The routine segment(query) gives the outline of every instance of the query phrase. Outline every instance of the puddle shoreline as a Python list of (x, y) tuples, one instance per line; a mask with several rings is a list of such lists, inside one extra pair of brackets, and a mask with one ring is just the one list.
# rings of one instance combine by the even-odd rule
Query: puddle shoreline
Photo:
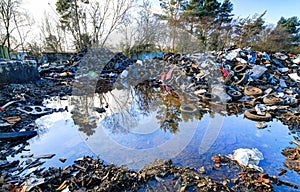
[[(230, 178), (234, 178), (235, 172), (225, 174), (220, 170), (215, 171), (210, 169), (215, 169), (214, 164), (211, 160), (211, 157), (218, 154), (227, 155), (237, 148), (251, 148), (255, 147), (262, 151), (264, 155), (264, 160), (259, 163), (265, 171), (271, 175), (275, 175), (279, 173), (279, 168), (283, 167), (284, 156), (280, 152), (285, 146), (289, 146), (289, 142), (293, 139), (293, 135), (289, 131), (287, 126), (283, 125), (280, 121), (276, 121), (268, 122), (268, 127), (264, 129), (256, 129), (255, 122), (244, 118), (242, 115), (236, 116), (230, 116), (224, 117), (223, 122), (216, 139), (206, 151), (200, 151), (203, 139), (207, 131), (211, 119), (211, 115), (207, 113), (199, 120), (194, 120), (197, 122), (191, 124), (196, 127), (192, 137), (181, 152), (171, 157), (161, 159), (171, 159), (175, 165), (186, 167), (191, 167), (198, 169), (204, 165), (208, 170), (206, 175), (218, 181), (222, 180), (224, 176)], [(145, 151), (143, 157), (135, 155), (130, 158), (128, 152), (116, 150), (116, 152), (112, 152), (113, 148), (111, 143), (106, 143), (103, 141), (109, 139), (113, 142), (121, 146), (127, 145), (124, 142), (132, 141), (133, 135), (137, 133), (136, 131), (124, 133), (120, 132), (116, 133), (111, 132), (112, 130), (101, 126), (100, 122), (92, 135), (88, 135), (84, 132), (80, 131), (78, 126), (75, 126), (73, 121), (73, 129), (82, 141), (82, 145), (86, 145), (82, 149), (88, 151), (81, 151), (83, 156), (87, 155), (95, 157), (99, 157), (108, 164), (113, 163), (119, 166), (124, 165), (130, 169), (137, 171), (145, 166), (159, 157), (154, 153), (150, 157), (146, 150), (154, 147), (136, 149), (129, 146), (129, 150)], [(296, 184), (298, 175), (289, 170), (282, 178)], [(145, 138), (150, 136), (154, 133), (158, 138), (159, 134), (172, 136), (162, 130), (158, 130), (144, 134), (136, 134)], [(72, 121), (72, 113), (66, 112), (69, 119), (61, 119), (62, 123)], [(49, 106), (54, 106), (59, 107), (54, 102), (47, 102)], [(187, 131), (192, 131), (189, 127), (181, 128), (177, 131), (180, 133), (181, 129), (190, 129)], [(69, 159), (76, 160), (76, 158), (70, 156)], [(59, 104), (65, 105), (66, 100)], [(278, 159), (275, 165), (273, 159)], [(125, 160), (120, 161), (124, 155)], [(139, 158), (148, 160), (138, 160)], [(52, 167), (51, 162), (48, 167)], [(49, 126), (50, 122), (45, 124)], [(99, 129), (103, 131), (98, 133)], [(98, 140), (103, 142), (94, 142)], [(135, 146), (139, 145), (136, 142)], [(57, 167), (57, 164), (52, 165)], [(203, 145), (202, 148), (207, 146)], [(177, 133), (173, 133), (175, 136)], [(54, 118), (49, 118), (53, 120)]]

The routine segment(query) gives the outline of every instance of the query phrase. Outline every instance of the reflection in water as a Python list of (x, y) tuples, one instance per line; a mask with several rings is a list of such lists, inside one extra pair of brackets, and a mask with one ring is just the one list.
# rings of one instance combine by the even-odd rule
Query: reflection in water
[[(72, 111), (72, 117), (80, 132), (81, 137), (86, 143), (91, 151), (98, 155), (107, 162), (120, 165), (125, 164), (130, 168), (138, 169), (157, 158), (171, 159), (184, 165), (195, 167), (204, 165), (207, 166), (211, 165), (210, 157), (217, 154), (230, 154), (234, 150), (238, 148), (251, 148), (255, 147), (262, 151), (265, 159), (260, 164), (266, 172), (276, 175), (279, 168), (283, 166), (284, 158), (280, 152), (288, 143), (291, 139), (287, 129), (283, 129), (282, 125), (277, 122), (270, 122), (271, 126), (267, 129), (263, 130), (256, 129), (254, 122), (238, 117), (226, 117), (222, 129), (217, 129), (216, 123), (220, 123), (223, 119), (221, 114), (215, 113), (224, 110), (224, 106), (217, 106), (211, 107), (211, 113), (204, 115), (204, 112), (198, 108), (195, 112), (188, 106), (193, 106), (183, 98), (178, 97), (175, 92), (161, 92), (161, 88), (154, 88), (145, 82), (134, 87), (131, 86), (126, 89), (114, 89), (106, 93), (90, 95), (74, 96), (69, 98), (70, 108)], [(217, 178), (224, 176), (223, 172), (208, 173), (215, 174)], [(96, 112), (100, 107), (106, 110), (102, 113)], [(172, 122), (167, 127), (163, 122)], [(176, 121), (167, 121), (170, 119), (176, 119)], [(187, 110), (183, 110), (184, 104)], [(273, 162), (274, 158), (278, 161)]]
[(174, 157), (182, 151), (189, 143), (193, 137), (199, 121), (205, 113), (198, 109), (192, 112), (182, 110), (182, 105), (188, 105), (189, 101), (179, 96), (171, 89), (167, 91), (157, 86), (153, 86), (152, 81), (145, 81), (135, 85), (130, 85), (127, 87), (115, 88), (110, 91), (103, 92), (99, 92), (92, 94), (79, 94), (68, 98), (68, 105), (71, 112), (71, 116), (77, 126), (82, 138), (93, 152), (108, 162), (113, 162), (119, 164), (125, 164), (131, 167), (140, 168), (148, 162), (152, 161), (157, 158), (163, 158), (168, 159)]
[[(83, 75), (79, 86), (75, 95), (68, 98), (68, 103), (73, 119), (79, 130), (79, 134), (91, 151), (109, 163), (124, 164), (131, 168), (138, 169), (157, 158), (170, 159), (177, 163), (194, 167), (205, 165), (211, 165), (211, 156), (218, 154), (228, 154), (238, 148), (257, 148), (263, 152), (265, 160), (260, 163), (266, 171), (274, 171), (270, 173), (275, 175), (285, 160), (279, 151), (292, 139), (279, 122), (272, 122), (272, 128), (261, 130), (257, 130), (254, 123), (240, 117), (224, 117), (226, 106), (213, 103), (209, 106), (199, 102), (186, 92), (180, 92), (181, 88), (173, 90), (171, 86), (160, 84), (151, 80), (141, 80), (140, 75), (137, 81), (123, 83), (120, 81), (114, 84), (116, 76), (112, 74), (95, 78), (95, 73), (89, 72), (87, 77)], [(174, 79), (181, 80), (180, 85), (188, 81), (184, 78)], [(216, 171), (221, 174), (220, 178), (224, 176), (223, 172)], [(85, 78), (88, 82), (82, 82)], [(206, 111), (211, 112), (205, 115)], [(77, 152), (78, 148), (73, 148)], [(278, 160), (273, 162), (274, 158)]]
[[(152, 120), (156, 128), (156, 122), (161, 130), (168, 131), (172, 133), (175, 133), (179, 131), (179, 123), (184, 121), (185, 122), (195, 119), (200, 120), (203, 115), (202, 111), (198, 110), (192, 113), (182, 112), (180, 108), (182, 104), (181, 98), (173, 90), (166, 91), (160, 88), (156, 88), (151, 85), (149, 81), (145, 81), (135, 86), (130, 86), (127, 88), (108, 90), (104, 93), (99, 92), (92, 95), (73, 96), (71, 99), (71, 103), (73, 107), (72, 114), (75, 124), (79, 126), (79, 130), (83, 132), (88, 136), (90, 136), (94, 134), (100, 120), (102, 125), (111, 130), (112, 133), (120, 133), (127, 134), (130, 130), (128, 129), (137, 129), (138, 123), (153, 115), (157, 118)], [(98, 109), (102, 109), (100, 114)]]
[(72, 108), (73, 108), (71, 112), (75, 124), (78, 125), (80, 131), (84, 132), (87, 136), (93, 135), (94, 131), (93, 129), (97, 127), (97, 123), (98, 119), (94, 114), (95, 111), (94, 111), (92, 106), (94, 106), (95, 99), (97, 99), (97, 97), (88, 95), (83, 95), (85, 96), (73, 97), (71, 98)]
[(179, 122), (183, 121), (182, 120), (180, 116), (180, 103), (177, 97), (174, 97), (174, 94), (168, 94), (163, 98), (162, 99), (162, 104), (158, 112), (157, 118), (160, 122), (160, 128), (165, 131), (169, 131), (168, 130), (173, 133), (176, 133), (178, 130)]
[(158, 95), (156, 90), (152, 88), (149, 81), (145, 81), (139, 84), (134, 87), (135, 99), (134, 99), (137, 105), (138, 110), (145, 113), (146, 114), (150, 112), (150, 109), (154, 107), (153, 105), (158, 101)]

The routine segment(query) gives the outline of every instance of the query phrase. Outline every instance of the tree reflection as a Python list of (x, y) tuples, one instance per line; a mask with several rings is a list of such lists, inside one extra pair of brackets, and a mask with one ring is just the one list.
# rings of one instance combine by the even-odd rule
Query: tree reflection
[(179, 98), (175, 96), (176, 95), (170, 93), (163, 97), (162, 100), (161, 104), (162, 104), (159, 108), (157, 116), (157, 118), (160, 122), (160, 128), (165, 131), (170, 131), (171, 133), (175, 133), (178, 131), (179, 123), (180, 122), (182, 121), (181, 117), (180, 108), (180, 103)]
[(145, 115), (149, 114), (151, 109), (155, 108), (155, 102), (159, 101), (158, 100), (158, 92), (154, 90), (152, 86), (150, 85), (150, 81), (145, 81), (141, 83), (140, 83), (134, 87), (134, 93), (132, 94), (136, 94), (132, 97), (134, 97), (137, 104), (138, 104), (138, 108), (139, 110), (144, 112)]
[(74, 108), (71, 112), (72, 114), (72, 120), (73, 118), (75, 124), (79, 126), (79, 131), (85, 132), (84, 133), (88, 136), (92, 136), (95, 132), (95, 130), (93, 130), (97, 127), (97, 123), (99, 119), (94, 113), (96, 112), (92, 109), (94, 108), (94, 104), (95, 96), (85, 95), (81, 95), (83, 96), (73, 97), (71, 102)]
[[(161, 130), (166, 132), (177, 133), (181, 122), (186, 122), (196, 120), (200, 120), (203, 116), (204, 112), (200, 110), (193, 112), (183, 112), (180, 108), (183, 104), (188, 103), (188, 99), (179, 94), (167, 86), (162, 86), (159, 88), (155, 88), (151, 81), (144, 81), (134, 86), (124, 87), (116, 92), (116, 90), (107, 88), (107, 84), (103, 85), (103, 88), (98, 87), (98, 92), (93, 95), (82, 95), (73, 98), (72, 103), (74, 108), (72, 111), (72, 117), (76, 125), (79, 125), (79, 130), (83, 132), (88, 136), (93, 135), (100, 122), (100, 125), (108, 129), (114, 134), (122, 133), (123, 134), (127, 134), (130, 128), (139, 126), (139, 116), (148, 116), (155, 112), (155, 117), (159, 124)], [(102, 82), (110, 82), (108, 79)], [(196, 102), (190, 105), (196, 106)]]

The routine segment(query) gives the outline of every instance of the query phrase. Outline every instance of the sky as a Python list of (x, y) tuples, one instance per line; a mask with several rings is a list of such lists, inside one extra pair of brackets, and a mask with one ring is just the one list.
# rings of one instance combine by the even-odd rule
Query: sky
[(240, 17), (245, 18), (249, 16), (252, 17), (255, 13), (262, 14), (265, 10), (267, 11), (265, 16), (263, 17), (267, 23), (271, 23), (276, 24), (282, 16), (285, 18), (289, 18), (295, 16), (297, 16), (299, 20), (300, 18), (300, 0), (230, 0), (233, 4), (233, 14), (235, 14), (235, 17)]
[[(234, 18), (240, 17), (241, 18), (252, 17), (256, 14), (262, 14), (265, 10), (267, 11), (264, 17), (266, 24), (276, 24), (282, 16), (286, 18), (289, 18), (293, 16), (297, 16), (300, 21), (300, 0), (230, 0), (233, 4), (233, 10)], [(35, 38), (40, 35), (40, 31), (37, 29), (40, 29), (41, 23), (45, 13), (46, 12), (51, 15), (51, 19), (58, 21), (59, 17), (55, 10), (55, 4), (57, 0), (22, 0), (24, 9), (28, 10), (28, 13), (33, 17), (35, 21), (35, 25), (33, 27), (31, 35)], [(159, 7), (159, 0), (150, 0), (153, 6), (155, 6), (157, 11)], [(101, 2), (103, 0), (97, 0)], [(221, 2), (224, 0), (218, 0)]]
[[(55, 6), (56, 0), (22, 0), (22, 4), (24, 9), (28, 10), (28, 13), (33, 17), (36, 22), (39, 22), (44, 16), (44, 14), (45, 12), (53, 14), (55, 16), (56, 16), (55, 9), (56, 8)], [(58, 18), (53, 18), (56, 19)]]
[[(300, 20), (300, 0), (230, 0), (233, 4), (234, 8), (233, 13), (236, 17), (240, 17), (244, 18), (249, 16), (252, 17), (256, 13), (260, 14), (267, 10), (267, 12), (264, 18), (267, 23), (271, 23), (276, 24), (278, 20), (279, 20), (281, 16), (288, 18), (293, 16), (297, 16)], [(35, 19), (35, 21), (39, 21), (42, 18), (45, 11), (49, 12), (54, 14), (56, 0), (22, 0), (25, 7), (31, 14)], [(158, 0), (152, 0), (153, 5), (157, 5)], [(52, 19), (57, 19), (56, 17)], [(224, 0), (219, 0), (222, 1)]]

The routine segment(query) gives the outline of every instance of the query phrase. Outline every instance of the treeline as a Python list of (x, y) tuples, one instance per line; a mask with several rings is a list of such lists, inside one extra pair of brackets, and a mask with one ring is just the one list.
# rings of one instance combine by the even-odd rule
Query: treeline
[[(162, 14), (156, 15), (161, 22), (166, 22), (170, 28), (171, 39), (171, 43), (169, 47), (171, 50), (187, 52), (199, 49), (208, 50), (218, 50), (233, 45), (240, 47), (250, 46), (258, 50), (262, 50), (277, 51), (282, 50), (300, 53), (299, 41), (300, 37), (299, 29), (300, 21), (296, 16), (289, 18), (282, 17), (275, 25), (267, 25), (264, 19), (264, 16), (267, 11), (260, 14), (255, 14), (251, 17), (243, 18), (234, 18), (233, 12), (233, 5), (229, 0), (225, 0), (222, 2), (215, 0), (160, 0), (160, 5), (163, 10)], [(148, 42), (145, 44), (153, 44), (153, 42)]]
[(83, 48), (96, 47), (104, 47), (125, 52), (129, 54), (138, 51), (171, 51), (186, 52), (206, 50), (217, 50), (234, 45), (238, 47), (250, 46), (257, 50), (279, 51), (283, 50), (296, 53), (300, 52), (299, 39), (300, 35), (299, 31), (300, 21), (296, 16), (289, 18), (282, 17), (275, 25), (267, 25), (264, 17), (267, 11), (245, 18), (235, 18), (232, 13), (234, 4), (229, 0), (158, 0), (159, 7), (153, 1), (147, 0), (140, 1), (124, 0), (57, 0), (54, 8), (49, 10), (52, 14), (46, 13), (39, 28), (39, 35), (30, 38), (31, 33), (34, 23), (27, 11), (22, 8), (21, 0), (0, 0), (0, 43), (8, 47), (10, 51), (23, 50), (38, 54), (43, 51), (60, 52), (71, 50), (77, 51)]

